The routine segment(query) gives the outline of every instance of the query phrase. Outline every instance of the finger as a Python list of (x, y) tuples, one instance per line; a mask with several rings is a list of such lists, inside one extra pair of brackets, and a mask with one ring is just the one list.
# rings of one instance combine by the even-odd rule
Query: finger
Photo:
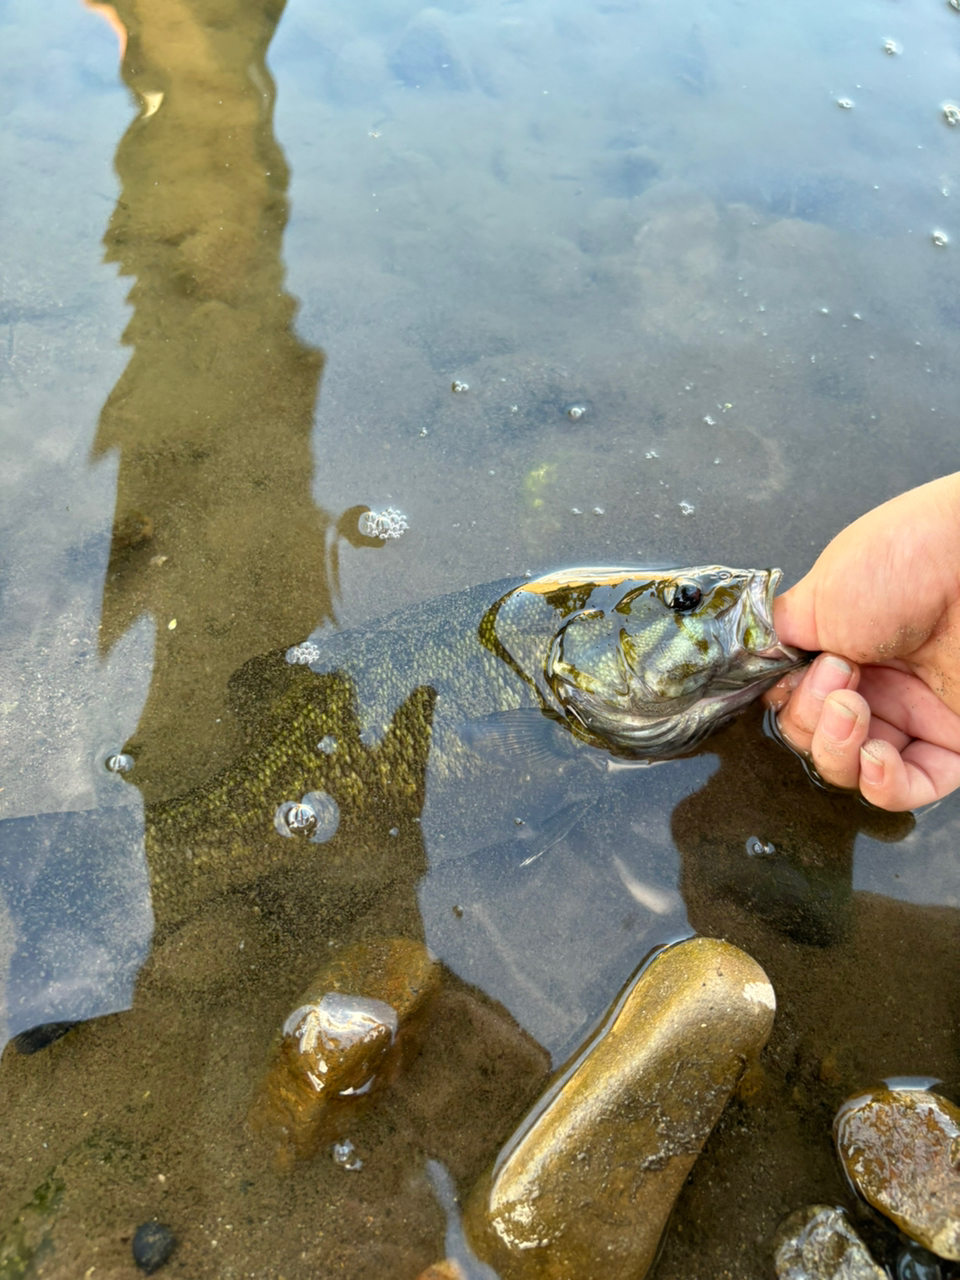
[(891, 744), (881, 740), (869, 739), (861, 749), (860, 789), (864, 798), (880, 808), (895, 811), (914, 809), (940, 799), (960, 786), (960, 754), (926, 742), (912, 742), (901, 754)]
[(960, 752), (960, 715), (950, 709), (937, 694), (916, 676), (902, 670), (887, 666), (870, 666), (862, 667), (858, 689), (867, 699), (875, 716), (901, 729), (907, 736), (945, 748), (952, 752)]
[(828, 695), (821, 705), (821, 716), (812, 736), (810, 752), (815, 767), (822, 780), (834, 786), (847, 789), (857, 789), (861, 770), (860, 748), (867, 740), (871, 725), (871, 707), (860, 694), (851, 690), (843, 689)]
[(810, 750), (814, 734), (819, 723), (825, 698), (830, 694), (842, 689), (856, 689), (859, 678), (859, 669), (838, 656), (830, 654), (821, 654), (806, 672), (779, 716), (778, 723), (781, 734), (795, 749), (805, 752)]
[(765, 705), (779, 712), (787, 702), (804, 677), (809, 668), (805, 667), (790, 671), (762, 695), (762, 699)]

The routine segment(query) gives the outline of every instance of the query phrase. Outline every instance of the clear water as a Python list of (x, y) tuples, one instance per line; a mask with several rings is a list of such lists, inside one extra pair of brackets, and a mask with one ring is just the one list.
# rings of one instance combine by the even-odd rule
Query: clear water
[[(121, 1274), (135, 1225), (159, 1214), (181, 1240), (170, 1268), (194, 1276), (411, 1276), (444, 1253), (445, 1216), (430, 1160), (466, 1190), (556, 1063), (584, 1037), (650, 946), (693, 927), (741, 943), (769, 968), (782, 1011), (763, 1084), (726, 1114), (680, 1203), (656, 1276), (768, 1275), (768, 1242), (779, 1217), (806, 1200), (845, 1198), (828, 1141), (831, 1111), (852, 1083), (909, 1073), (956, 1081), (960, 804), (955, 796), (908, 826), (819, 794), (750, 720), (704, 755), (619, 782), (612, 801), (520, 874), (432, 867), (382, 902), (359, 875), (354, 908), (323, 916), (317, 885), (289, 877), (207, 905), (153, 947), (140, 824), (144, 805), (206, 780), (234, 758), (241, 740), (226, 681), (248, 658), (469, 585), (560, 565), (646, 562), (780, 564), (793, 581), (844, 523), (895, 492), (957, 468), (959, 130), (942, 111), (960, 95), (960, 15), (946, 3), (768, 6), (457, 0), (438, 6), (221, 0), (104, 6), (10, 0), (0, 15), (3, 132), (2, 401), (0, 944), (7, 1037), (40, 1021), (102, 1015), (32, 1058), (7, 1051), (0, 1067), (0, 1230), (47, 1243), (31, 1263), (41, 1275)], [(451, 981), (439, 1027), (405, 1081), (353, 1134), (362, 1170), (321, 1159), (289, 1176), (275, 1172), (243, 1121), (269, 1038), (325, 956), (370, 935), (425, 929), (431, 947), (488, 1000)], [(789, 848), (847, 923), (793, 927), (796, 885), (765, 871), (749, 840)], [(410, 524), (396, 539), (357, 538), (358, 515), (395, 509)], [(123, 748), (135, 756), (137, 786), (102, 763)], [(62, 1184), (56, 1215), (43, 1219), (34, 1196)]]

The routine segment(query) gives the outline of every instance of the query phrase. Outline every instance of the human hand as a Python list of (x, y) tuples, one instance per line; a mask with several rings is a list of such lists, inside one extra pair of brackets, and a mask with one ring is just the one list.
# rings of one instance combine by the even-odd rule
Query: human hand
[(800, 648), (824, 651), (809, 668), (789, 674), (765, 696), (778, 711), (779, 730), (792, 747), (809, 755), (820, 776), (831, 785), (859, 790), (868, 801), (884, 809), (904, 810), (933, 802), (960, 786), (960, 476), (960, 472), (901, 495), (859, 518), (829, 544), (808, 574), (774, 603), (774, 623), (780, 641)]

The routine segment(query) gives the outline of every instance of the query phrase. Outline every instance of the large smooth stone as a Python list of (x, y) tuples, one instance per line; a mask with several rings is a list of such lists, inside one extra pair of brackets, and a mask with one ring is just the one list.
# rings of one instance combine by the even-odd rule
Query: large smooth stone
[(652, 1265), (664, 1227), (688, 1173), (746, 1067), (762, 1050), (772, 1027), (775, 1005), (773, 988), (760, 966), (742, 951), (718, 939), (694, 938), (662, 950), (630, 981), (599, 1032), (558, 1075), (469, 1198), (463, 1221), (467, 1237), (476, 1255), (492, 1265), (504, 1280), (640, 1280)]
[(348, 947), (320, 971), (286, 1019), (272, 1048), (266, 1072), (250, 1112), (251, 1125), (274, 1138), (280, 1165), (313, 1156), (323, 1144), (342, 1137), (371, 1097), (391, 1080), (406, 1049), (418, 1047), (414, 1035), (429, 999), (438, 989), (440, 968), (423, 944), (402, 938)]
[(887, 1272), (875, 1263), (842, 1209), (827, 1205), (813, 1205), (794, 1211), (779, 1227), (774, 1240), (774, 1261), (777, 1280), (887, 1280)]
[(960, 1261), (960, 1108), (926, 1090), (878, 1088), (845, 1102), (834, 1122), (834, 1140), (845, 1170), (853, 1185), (868, 1202), (896, 1223), (907, 1235), (940, 1257)]

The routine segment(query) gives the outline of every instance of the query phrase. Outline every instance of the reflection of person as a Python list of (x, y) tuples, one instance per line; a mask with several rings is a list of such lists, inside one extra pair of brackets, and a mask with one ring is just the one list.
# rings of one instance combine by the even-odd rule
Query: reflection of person
[(960, 472), (909, 491), (862, 516), (833, 539), (804, 578), (775, 602), (774, 624), (783, 643), (824, 652), (807, 670), (791, 673), (766, 695), (778, 710), (780, 730), (791, 746), (809, 753), (823, 780), (841, 787), (858, 788), (866, 799), (883, 809), (902, 810), (933, 802), (960, 786)]

